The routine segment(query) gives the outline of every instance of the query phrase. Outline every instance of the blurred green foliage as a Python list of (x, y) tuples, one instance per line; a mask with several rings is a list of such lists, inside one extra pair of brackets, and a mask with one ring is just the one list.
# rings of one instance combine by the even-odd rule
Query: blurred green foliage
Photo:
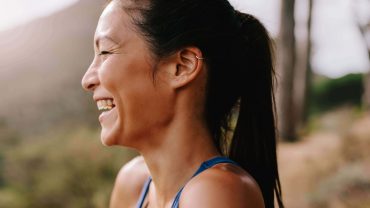
[(315, 115), (331, 109), (337, 107), (344, 105), (348, 105), (361, 106), (361, 102), (364, 89), (363, 88), (363, 74), (349, 74), (347, 75), (336, 79), (322, 78), (322, 77), (315, 81), (312, 88), (312, 92), (310, 96), (310, 100), (309, 109), (310, 115)]
[(78, 208), (89, 207), (107, 207), (109, 203), (109, 196), (113, 186), (115, 177), (121, 166), (136, 154), (128, 149), (105, 147), (101, 144), (99, 138), (99, 131), (81, 127), (67, 129), (59, 127), (42, 135), (19, 139), (17, 145), (9, 141), (17, 137), (14, 132), (8, 129), (4, 125), (0, 128), (2, 132), (7, 132), (1, 135), (0, 146), (0, 207), (5, 208), (15, 208), (20, 207), (24, 208), (63, 207), (74, 207)]

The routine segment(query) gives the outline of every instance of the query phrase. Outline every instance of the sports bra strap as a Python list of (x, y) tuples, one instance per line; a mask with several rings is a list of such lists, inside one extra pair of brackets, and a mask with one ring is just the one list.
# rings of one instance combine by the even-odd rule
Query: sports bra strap
[[(215, 157), (206, 161), (204, 161), (198, 169), (189, 180), (196, 176), (202, 172), (213, 166), (217, 164), (224, 163), (230, 163), (239, 166), (237, 163), (226, 157), (222, 156), (219, 156)], [(142, 208), (145, 198), (148, 193), (150, 184), (152, 180), (152, 179), (150, 176), (144, 185), (142, 190), (141, 195), (137, 204), (137, 208)], [(171, 208), (178, 208), (179, 204), (179, 200), (182, 192), (184, 188), (184, 185), (178, 192), (175, 197), (172, 205)]]
[[(197, 170), (191, 178), (195, 177), (196, 176), (207, 169), (217, 164), (224, 163), (230, 163), (239, 166), (237, 163), (226, 157), (221, 156), (217, 156), (202, 163), (198, 170)], [(185, 186), (183, 186), (179, 191), (175, 197), (174, 201), (171, 207), (172, 208), (178, 208), (179, 206), (179, 200), (182, 192)]]
[(145, 200), (145, 198), (149, 190), (150, 184), (152, 180), (151, 176), (150, 178), (149, 176), (145, 183), (141, 192), (141, 194), (138, 202), (136, 207), (138, 208), (142, 208), (143, 204)]
[(217, 164), (224, 163), (230, 163), (239, 166), (237, 163), (226, 157), (221, 156), (217, 156), (202, 163), (200, 167), (194, 174), (192, 177), (192, 178), (199, 174), (205, 170)]

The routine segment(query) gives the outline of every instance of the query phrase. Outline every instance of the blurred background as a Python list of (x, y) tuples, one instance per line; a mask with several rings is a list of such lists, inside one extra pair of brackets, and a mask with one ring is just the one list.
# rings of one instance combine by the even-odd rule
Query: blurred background
[[(100, 144), (100, 126), (98, 122), (98, 112), (90, 94), (84, 92), (79, 82), (93, 58), (93, 38), (96, 25), (105, 0), (50, 0), (46, 1), (26, 0), (0, 1), (0, 89), (4, 90), (0, 104), (0, 208), (85, 207), (107, 208), (115, 176), (122, 165), (137, 154), (133, 151), (125, 148), (107, 148)], [(275, 41), (278, 78), (277, 100), (279, 119), (279, 132), (278, 157), (285, 207), (336, 207), (370, 207), (370, 14), (370, 0), (229, 0), (237, 9), (257, 16), (267, 27)]]

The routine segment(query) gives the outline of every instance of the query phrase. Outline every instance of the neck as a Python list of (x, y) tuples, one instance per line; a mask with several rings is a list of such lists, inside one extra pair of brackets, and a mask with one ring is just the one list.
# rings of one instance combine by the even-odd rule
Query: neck
[(196, 119), (185, 116), (185, 118), (175, 119), (165, 128), (166, 130), (157, 134), (159, 138), (151, 138), (149, 139), (161, 142), (153, 144), (153, 143), (139, 149), (139, 151), (144, 158), (153, 181), (154, 187), (155, 207), (165, 207), (167, 203), (171, 203), (176, 194), (186, 183), (200, 166), (202, 162), (215, 156), (220, 155), (213, 143), (211, 135), (205, 126), (200, 122), (196, 122)]

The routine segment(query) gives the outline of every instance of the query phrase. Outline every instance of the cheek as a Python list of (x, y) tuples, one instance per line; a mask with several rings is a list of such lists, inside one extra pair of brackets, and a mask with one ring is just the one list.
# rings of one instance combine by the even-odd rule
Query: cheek
[(136, 57), (131, 57), (134, 55), (123, 54), (125, 55), (113, 55), (110, 57), (108, 57), (106, 61), (102, 63), (100, 73), (100, 80), (101, 84), (108, 89), (113, 89), (111, 90), (117, 91), (123, 88), (129, 89), (130, 88), (135, 89), (135, 88), (139, 89), (143, 84), (151, 80), (152, 70), (151, 66), (147, 64), (146, 60), (139, 59)]
[(118, 62), (113, 59), (109, 59), (109, 57), (101, 66), (99, 73), (100, 82), (103, 87), (108, 89), (112, 89), (116, 84), (117, 80), (120, 80), (120, 77), (122, 77), (124, 72), (124, 66), (122, 66), (122, 63)]
[[(105, 61), (102, 65), (100, 72), (100, 81), (102, 86), (111, 93), (115, 100), (117, 105), (119, 105), (122, 114), (134, 114), (141, 113), (137, 117), (145, 116), (150, 109), (152, 109), (162, 101), (157, 99), (161, 97), (161, 89), (157, 88), (154, 84), (152, 73), (152, 68), (143, 60), (137, 60), (131, 59), (130, 61), (122, 62), (123, 57), (120, 59), (113, 58)], [(121, 110), (124, 109), (124, 112)]]

